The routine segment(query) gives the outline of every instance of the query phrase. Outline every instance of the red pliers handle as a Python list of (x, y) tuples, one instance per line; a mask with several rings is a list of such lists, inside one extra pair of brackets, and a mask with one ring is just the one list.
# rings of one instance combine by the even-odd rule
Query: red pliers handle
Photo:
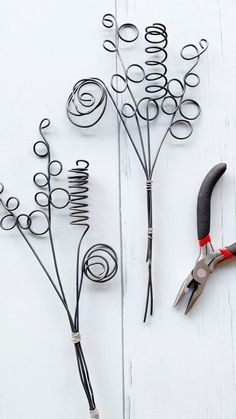
[(213, 167), (206, 176), (201, 185), (198, 196), (197, 205), (197, 223), (198, 237), (200, 249), (200, 254), (192, 270), (182, 285), (177, 295), (174, 306), (178, 304), (185, 294), (190, 290), (192, 291), (187, 306), (185, 313), (189, 311), (202, 293), (209, 277), (215, 268), (217, 264), (236, 255), (236, 243), (226, 247), (215, 250), (212, 245), (210, 235), (210, 221), (211, 199), (212, 192), (217, 182), (224, 173), (227, 167), (226, 163), (220, 163)]

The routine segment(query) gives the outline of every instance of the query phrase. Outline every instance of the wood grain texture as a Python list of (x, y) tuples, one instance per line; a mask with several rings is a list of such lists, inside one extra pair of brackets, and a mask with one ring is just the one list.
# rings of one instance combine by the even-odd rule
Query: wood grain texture
[[(65, 168), (62, 184), (66, 186), (66, 172), (79, 157), (90, 160), (90, 188), (91, 228), (88, 245), (101, 241), (113, 245), (119, 254), (120, 266), (119, 274), (111, 283), (99, 288), (86, 283), (83, 293), (83, 340), (101, 419), (141, 419), (154, 417), (158, 419), (236, 419), (236, 310), (235, 261), (222, 265), (210, 280), (201, 299), (186, 318), (181, 310), (173, 311), (172, 306), (177, 290), (197, 257), (196, 216), (196, 199), (200, 184), (207, 171), (216, 163), (224, 161), (229, 165), (227, 171), (213, 193), (211, 231), (215, 247), (229, 244), (236, 239), (236, 125), (234, 99), (236, 91), (234, 33), (236, 5), (232, 0), (141, 1), (135, 0), (66, 1), (44, 0), (37, 2), (11, 0), (0, 5), (0, 48), (1, 70), (0, 179), (5, 184), (8, 195), (17, 194), (23, 203), (24, 212), (33, 208), (32, 176), (44, 164), (33, 157), (32, 146), (38, 137), (37, 126), (41, 118), (48, 117), (53, 121), (48, 134), (54, 157), (62, 160)], [(171, 75), (181, 76), (186, 68), (178, 53), (182, 46), (206, 36), (210, 45), (198, 68), (202, 83), (193, 91), (193, 98), (199, 101), (203, 113), (195, 123), (192, 138), (180, 144), (168, 137), (154, 175), (154, 268), (155, 314), (144, 326), (142, 322), (147, 275), (145, 262), (146, 238), (146, 207), (144, 178), (128, 140), (118, 122), (113, 108), (110, 104), (101, 123), (85, 133), (70, 125), (65, 114), (65, 101), (74, 83), (83, 77), (98, 76), (109, 82), (112, 73), (116, 71), (115, 57), (103, 50), (102, 43), (107, 34), (101, 23), (102, 15), (108, 12), (115, 13), (120, 23), (133, 21), (143, 33), (145, 26), (157, 21), (166, 24), (169, 35), (169, 62)], [(0, 312), (0, 417), (4, 419), (72, 419), (88, 417), (87, 404), (80, 385), (69, 331), (64, 314), (41, 271), (16, 233), (0, 233), (1, 263)], [(75, 248), (78, 232), (68, 226), (65, 210), (55, 226), (59, 258), (70, 302), (73, 303), (73, 281)], [(140, 41), (131, 53), (124, 51), (125, 61), (138, 62), (144, 59), (144, 44)], [(47, 245), (40, 240), (39, 249), (48, 257)], [(155, 141), (160, 141), (157, 131)]]

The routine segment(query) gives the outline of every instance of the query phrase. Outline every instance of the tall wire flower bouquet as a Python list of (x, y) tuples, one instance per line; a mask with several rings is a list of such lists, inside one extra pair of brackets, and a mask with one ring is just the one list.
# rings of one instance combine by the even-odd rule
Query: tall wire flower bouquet
[[(108, 100), (112, 103), (141, 166), (145, 178), (147, 209), (147, 248), (146, 261), (148, 265), (147, 293), (144, 314), (144, 322), (146, 321), (148, 312), (153, 315), (153, 286), (152, 271), (153, 249), (153, 203), (152, 196), (154, 171), (164, 144), (169, 135), (178, 140), (185, 140), (192, 134), (193, 130), (192, 122), (200, 115), (201, 109), (199, 103), (188, 96), (188, 91), (200, 84), (200, 78), (195, 69), (202, 55), (208, 47), (207, 40), (201, 39), (198, 46), (194, 44), (187, 44), (181, 49), (180, 54), (183, 60), (189, 63), (189, 67), (182, 79), (174, 78), (168, 79), (167, 70), (167, 55), (168, 36), (166, 28), (162, 23), (155, 23), (145, 28), (144, 38), (146, 43), (145, 52), (146, 58), (143, 66), (134, 62), (127, 66), (124, 62), (121, 51), (123, 45), (133, 44), (139, 37), (138, 27), (129, 22), (119, 26), (113, 14), (105, 14), (102, 20), (103, 25), (111, 34), (111, 38), (104, 41), (103, 46), (105, 50), (116, 55), (120, 70), (113, 74), (109, 86), (101, 79), (94, 77), (82, 79), (75, 84), (67, 101), (67, 114), (70, 121), (80, 128), (87, 128), (95, 126), (101, 119), (105, 112)], [(156, 137), (154, 143), (151, 134), (151, 128), (156, 129), (157, 122), (161, 119), (161, 115), (166, 118), (164, 134), (160, 136), (158, 144)], [(134, 94), (134, 85), (140, 85), (140, 92)]]

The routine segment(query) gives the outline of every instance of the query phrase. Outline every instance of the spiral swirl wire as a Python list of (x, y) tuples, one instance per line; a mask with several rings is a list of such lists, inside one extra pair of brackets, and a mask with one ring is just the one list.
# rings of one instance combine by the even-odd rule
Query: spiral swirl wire
[(104, 283), (110, 281), (114, 277), (117, 272), (118, 268), (117, 256), (116, 253), (112, 247), (102, 243), (93, 246), (89, 248), (85, 255), (83, 260), (82, 267), (83, 272), (87, 278), (93, 282), (100, 283)]
[[(101, 89), (101, 84), (100, 80), (93, 78), (91, 84), (91, 79), (83, 79), (75, 84), (71, 93), (68, 98), (67, 103), (67, 115), (69, 120), (75, 125), (81, 128), (88, 128), (93, 126), (97, 124), (102, 117), (105, 111), (107, 104), (107, 95), (106, 91), (103, 86)], [(89, 124), (88, 119), (91, 115), (95, 116), (94, 120)], [(96, 92), (90, 90), (91, 86), (93, 89), (97, 89)]]

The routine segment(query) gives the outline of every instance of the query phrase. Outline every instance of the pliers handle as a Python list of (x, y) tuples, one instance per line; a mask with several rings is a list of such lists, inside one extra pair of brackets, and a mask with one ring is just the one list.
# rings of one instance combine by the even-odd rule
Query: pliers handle
[[(211, 241), (210, 232), (211, 201), (212, 192), (215, 186), (218, 181), (222, 176), (226, 170), (227, 166), (225, 163), (219, 163), (212, 168), (208, 173), (203, 181), (199, 191), (197, 202), (197, 223), (198, 239), (200, 247), (202, 247)], [(224, 258), (229, 258), (236, 255), (236, 242), (229, 246), (219, 249), (221, 253), (226, 257)]]

